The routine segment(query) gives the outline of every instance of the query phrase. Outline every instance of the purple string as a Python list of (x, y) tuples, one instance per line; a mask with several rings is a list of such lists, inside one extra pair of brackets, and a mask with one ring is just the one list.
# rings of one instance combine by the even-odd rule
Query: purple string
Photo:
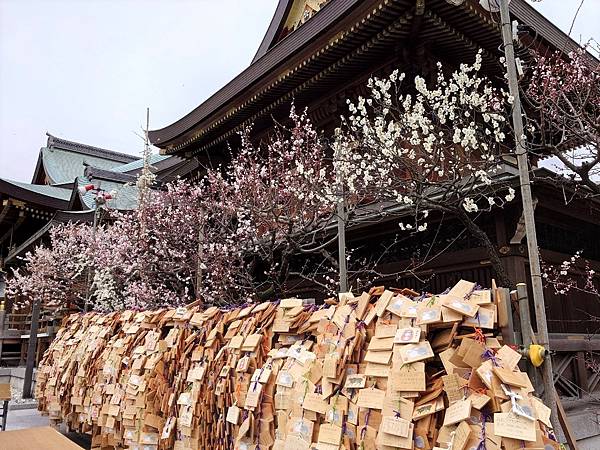
[(372, 409), (368, 408), (365, 419), (365, 424), (361, 430), (360, 435), (361, 437), (361, 441), (365, 441), (364, 440), (366, 434), (367, 428), (369, 421), (371, 410)]
[(476, 284), (475, 284), (472, 289), (468, 290), (470, 291), (466, 293), (464, 297), (464, 300), (468, 300), (472, 294), (475, 290), (478, 285)]
[(343, 327), (339, 330), (338, 335), (336, 346), (339, 346), (340, 340), (342, 336), (346, 326), (349, 322), (351, 314), (348, 314), (345, 320)]
[(485, 413), (481, 413), (481, 421), (482, 427), (481, 436), (481, 440), (477, 448), (477, 450), (487, 450), (486, 443), (486, 423), (488, 419), (488, 415)]
[(487, 349), (483, 352), (482, 357), (483, 359), (487, 360), (491, 360), (493, 365), (499, 367), (500, 365), (498, 362), (497, 357), (496, 357), (491, 349)]
[(393, 411), (395, 415), (395, 418), (401, 418), (401, 414), (400, 411), (394, 410)]

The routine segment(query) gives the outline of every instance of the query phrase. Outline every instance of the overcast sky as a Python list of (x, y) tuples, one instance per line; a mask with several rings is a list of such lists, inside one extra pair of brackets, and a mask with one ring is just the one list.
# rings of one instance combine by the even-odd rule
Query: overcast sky
[[(151, 129), (160, 128), (183, 116), (230, 80), (249, 64), (266, 30), (276, 6), (276, 0), (0, 0), (0, 177), (30, 182), (40, 147), (46, 143), (46, 131), (61, 138), (139, 155), (143, 145), (138, 136), (145, 119), (145, 108), (150, 107)], [(600, 40), (597, 30), (600, 22), (600, 0), (585, 0), (571, 35), (578, 41), (594, 36)], [(568, 31), (580, 0), (545, 0), (533, 4), (562, 29)]]

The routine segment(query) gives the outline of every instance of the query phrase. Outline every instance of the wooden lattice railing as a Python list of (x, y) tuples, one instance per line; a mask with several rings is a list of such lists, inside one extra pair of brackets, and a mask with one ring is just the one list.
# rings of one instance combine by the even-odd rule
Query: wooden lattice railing
[(554, 381), (557, 390), (561, 396), (575, 398), (582, 398), (587, 396), (600, 399), (600, 336), (596, 335), (561, 334), (550, 334), (550, 346), (552, 350)]

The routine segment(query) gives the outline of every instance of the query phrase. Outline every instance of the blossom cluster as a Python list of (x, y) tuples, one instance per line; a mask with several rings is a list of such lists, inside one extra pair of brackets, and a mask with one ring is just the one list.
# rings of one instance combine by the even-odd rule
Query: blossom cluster
[[(145, 309), (183, 304), (197, 299), (209, 304), (231, 304), (285, 295), (292, 283), (311, 282), (329, 292), (337, 288), (336, 216), (341, 211), (344, 226), (394, 213), (412, 219), (399, 225), (403, 232), (426, 232), (431, 210), (454, 214), (494, 252), (494, 247), (474, 222), (479, 213), (501, 206), (515, 198), (515, 190), (501, 174), (505, 156), (510, 150), (506, 122), (512, 98), (480, 74), (482, 58), (479, 52), (472, 64), (464, 64), (450, 74), (439, 65), (436, 79), (417, 77), (409, 85), (404, 74), (394, 71), (385, 79), (373, 78), (368, 81), (369, 96), (347, 102), (349, 113), (329, 143), (316, 132), (306, 110), (299, 112), (292, 106), (288, 122), (278, 125), (266, 141), (259, 143), (250, 138), (251, 128), (240, 132), (240, 144), (226, 167), (208, 168), (198, 185), (179, 180), (157, 191), (148, 188), (155, 182), (151, 173), (145, 172), (138, 182), (141, 194), (138, 211), (113, 213), (94, 233), (87, 224), (73, 224), (52, 229), (50, 247), (39, 247), (25, 258), (25, 266), (9, 281), (9, 293), (31, 299), (41, 295), (47, 301), (90, 302), (96, 310)], [(351, 260), (348, 265), (358, 274), (367, 269), (361, 261)]]
[(461, 209), (469, 213), (476, 213), (512, 200), (515, 194), (513, 188), (495, 180), (502, 167), (504, 157), (509, 150), (506, 134), (506, 119), (511, 100), (507, 92), (492, 85), (491, 81), (480, 74), (482, 59), (480, 51), (472, 64), (461, 64), (459, 68), (448, 76), (438, 62), (437, 79), (429, 84), (420, 76), (415, 77), (413, 86), (404, 86), (406, 76), (395, 71), (386, 79), (372, 78), (368, 81), (369, 95), (354, 102), (348, 100), (350, 115), (342, 120), (344, 126), (338, 131), (334, 148), (336, 153), (335, 168), (344, 183), (345, 191), (348, 195), (401, 205), (410, 210), (417, 223), (400, 225), (403, 229), (427, 230), (425, 219), (430, 209), (453, 210)]
[(535, 138), (529, 141), (529, 150), (543, 158), (552, 156), (557, 163), (556, 168), (559, 173), (568, 176), (563, 180), (573, 180), (586, 191), (596, 195), (600, 194), (600, 64), (586, 52), (592, 42), (583, 48), (566, 55), (559, 51), (548, 55), (535, 55), (535, 63), (532, 67), (525, 98), (531, 111), (529, 115), (530, 129)]
[(290, 269), (291, 259), (295, 254), (311, 251), (322, 231), (331, 221), (335, 204), (322, 202), (321, 187), (333, 185), (331, 166), (325, 157), (326, 149), (305, 112), (298, 114), (291, 108), (289, 129), (281, 127), (267, 145), (255, 146), (249, 138), (250, 129), (241, 133), (241, 147), (227, 167), (209, 170), (198, 185), (180, 179), (159, 190), (148, 189), (154, 181), (152, 174), (143, 173), (138, 180), (140, 195), (138, 210), (128, 212), (108, 211), (108, 216), (95, 230), (90, 224), (71, 224), (52, 228), (49, 246), (40, 246), (24, 257), (24, 264), (9, 280), (9, 294), (26, 302), (40, 297), (48, 304), (69, 304), (83, 309), (87, 303), (97, 310), (144, 309), (181, 305), (197, 299), (209, 304), (233, 304), (251, 300), (264, 292), (271, 296), (281, 294), (290, 275), (314, 279), (325, 286), (332, 271), (331, 264), (320, 263)]
[(50, 247), (41, 246), (26, 254), (23, 259), (27, 272), (16, 270), (7, 283), (7, 295), (17, 298), (17, 306), (21, 306), (25, 300), (38, 299), (51, 306), (56, 306), (76, 302), (83, 302), (85, 298), (85, 278), (93, 256), (91, 250), (92, 235), (87, 228), (74, 224), (66, 224), (55, 227), (50, 230)]
[(542, 276), (544, 280), (545, 285), (553, 289), (556, 294), (564, 295), (572, 291), (578, 291), (583, 293), (590, 294), (600, 299), (600, 289), (598, 288), (597, 275), (595, 270), (591, 268), (589, 261), (583, 259), (581, 249), (569, 258), (556, 265), (544, 264)]
[(52, 227), (48, 246), (40, 246), (25, 256), (23, 267), (15, 270), (13, 275), (8, 281), (8, 294), (26, 301), (39, 298), (47, 304), (63, 304), (84, 309), (88, 303), (96, 309), (105, 311), (125, 308), (146, 309), (185, 303), (192, 299), (197, 245), (198, 204), (201, 193), (199, 189), (182, 181), (178, 181), (167, 186), (164, 191), (147, 193), (147, 199), (136, 212), (103, 211), (104, 221), (95, 230), (92, 225), (84, 223), (73, 223)]

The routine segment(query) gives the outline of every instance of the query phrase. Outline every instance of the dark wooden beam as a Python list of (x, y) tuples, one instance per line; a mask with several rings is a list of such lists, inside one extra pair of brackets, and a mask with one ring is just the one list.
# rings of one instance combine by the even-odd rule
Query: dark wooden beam
[(580, 392), (580, 397), (582, 397), (586, 391), (587, 392), (589, 388), (588, 377), (587, 369), (585, 359), (585, 352), (578, 352), (575, 358), (577, 375), (578, 386), (581, 388), (579, 392)]
[(568, 335), (550, 333), (549, 337), (550, 339), (550, 347), (553, 351), (560, 352), (570, 352), (593, 351), (600, 351), (600, 338), (590, 338), (590, 336), (581, 334), (581, 335), (576, 334)]
[(13, 233), (22, 225), (25, 220), (26, 216), (26, 212), (22, 212), (22, 213), (17, 220), (13, 226), (1, 237), (0, 238), (0, 244), (2, 244), (5, 240), (10, 238)]

